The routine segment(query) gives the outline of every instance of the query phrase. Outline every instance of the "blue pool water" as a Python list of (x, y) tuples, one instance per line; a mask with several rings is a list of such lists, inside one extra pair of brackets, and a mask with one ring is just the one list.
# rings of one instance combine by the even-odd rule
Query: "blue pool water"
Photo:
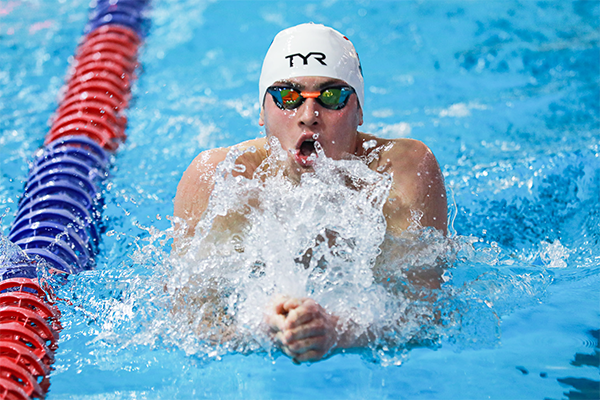
[[(63, 327), (48, 399), (196, 398), (251, 399), (291, 398), (390, 399), (525, 399), (598, 398), (598, 331), (600, 327), (600, 3), (593, 1), (569, 2), (492, 1), (482, 2), (430, 2), (336, 1), (310, 2), (163, 0), (152, 4), (150, 30), (141, 54), (134, 101), (128, 113), (128, 140), (116, 154), (105, 193), (104, 232), (96, 269), (70, 278), (66, 285), (58, 286)], [(273, 36), (282, 28), (306, 21), (322, 22), (343, 32), (353, 41), (361, 57), (366, 83), (365, 131), (388, 137), (411, 137), (427, 143), (439, 160), (450, 196), (452, 263), (448, 292), (452, 294), (452, 329), (440, 331), (434, 345), (402, 353), (338, 355), (310, 366), (297, 366), (275, 352), (249, 351), (242, 355), (216, 347), (203, 348), (169, 317), (168, 275), (181, 272), (169, 258), (169, 233), (173, 199), (180, 176), (198, 152), (216, 146), (226, 146), (262, 135), (257, 123), (257, 84), (262, 58)], [(19, 1), (5, 0), (0, 2), (0, 205), (2, 234), (6, 236), (27, 175), (27, 162), (42, 142), (70, 61), (86, 21), (88, 0)]]

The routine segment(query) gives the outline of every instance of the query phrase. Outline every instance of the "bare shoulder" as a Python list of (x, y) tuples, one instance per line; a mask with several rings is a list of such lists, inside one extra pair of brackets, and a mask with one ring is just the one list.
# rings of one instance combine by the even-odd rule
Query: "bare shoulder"
[(427, 145), (420, 141), (412, 139), (384, 139), (375, 137), (371, 135), (362, 136), (369, 140), (375, 140), (377, 145), (371, 150), (377, 152), (370, 167), (379, 171), (388, 172), (393, 178), (393, 184), (388, 201), (384, 207), (388, 223), (388, 230), (398, 234), (409, 226), (415, 213), (421, 216), (420, 222), (422, 226), (431, 226), (446, 233), (447, 221), (447, 200), (443, 176), (436, 158)]
[[(386, 139), (367, 134), (360, 133), (359, 139), (362, 148), (360, 154), (371, 160), (370, 167), (382, 171), (386, 171), (392, 169), (396, 176), (406, 179), (414, 178), (419, 176), (416, 172), (434, 172), (440, 170), (437, 161), (431, 150), (422, 142), (418, 140), (402, 138), (396, 139)], [(369, 143), (368, 147), (363, 143)]]
[(229, 151), (233, 148), (244, 151), (254, 147), (260, 150), (242, 155), (236, 162), (245, 164), (247, 168), (245, 174), (251, 174), (260, 163), (263, 157), (264, 145), (265, 140), (261, 138), (244, 142), (231, 147), (210, 149), (202, 152), (194, 159), (184, 173), (178, 185), (174, 203), (174, 216), (186, 222), (188, 235), (193, 234), (194, 228), (206, 209), (214, 186), (215, 172), (219, 164), (225, 160)]
[(394, 139), (389, 149), (382, 152), (381, 158), (389, 159), (394, 167), (394, 173), (401, 176), (403, 180), (419, 182), (427, 182), (427, 177), (434, 179), (442, 175), (436, 158), (433, 153), (427, 145), (420, 141), (412, 139)]
[(174, 201), (174, 216), (183, 220), (187, 225), (187, 235), (193, 234), (193, 229), (208, 205), (208, 201), (214, 185), (214, 173), (218, 164), (224, 160), (229, 149), (225, 148), (218, 148), (205, 151), (201, 153), (193, 160), (184, 173), (178, 185), (176, 195)]

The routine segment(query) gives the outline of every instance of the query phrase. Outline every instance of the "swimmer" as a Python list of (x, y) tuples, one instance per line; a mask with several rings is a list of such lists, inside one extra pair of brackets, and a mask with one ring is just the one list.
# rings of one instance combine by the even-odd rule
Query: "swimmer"
[[(326, 26), (309, 23), (285, 29), (276, 36), (265, 57), (259, 83), (261, 109), (258, 123), (265, 128), (266, 137), (244, 142), (232, 147), (241, 150), (254, 147), (257, 151), (243, 153), (235, 162), (244, 166), (239, 174), (251, 180), (270, 153), (268, 141), (275, 137), (289, 156), (281, 168), (290, 181), (299, 182), (303, 173), (312, 171), (318, 148), (328, 157), (335, 160), (354, 158), (363, 159), (372, 170), (382, 173), (387, 172), (392, 178), (392, 186), (383, 209), (389, 235), (399, 236), (409, 227), (416, 213), (421, 215), (420, 224), (447, 233), (447, 201), (443, 177), (436, 159), (428, 147), (420, 141), (408, 139), (385, 139), (357, 130), (363, 122), (364, 96), (364, 84), (360, 61), (353, 45), (345, 36)], [(350, 329), (339, 335), (337, 316), (330, 313), (313, 299), (288, 297), (283, 293), (265, 308), (265, 322), (275, 343), (295, 362), (315, 362), (341, 350), (366, 346), (368, 339), (364, 335), (356, 337)], [(206, 151), (197, 156), (185, 172), (179, 184), (174, 202), (174, 216), (186, 222), (187, 235), (193, 236), (195, 228), (206, 209), (214, 186), (216, 166), (223, 161), (231, 148), (219, 148)], [(243, 217), (239, 215), (218, 227), (226, 232), (235, 224), (242, 223)], [(433, 278), (429, 284), (435, 288), (439, 283)]]

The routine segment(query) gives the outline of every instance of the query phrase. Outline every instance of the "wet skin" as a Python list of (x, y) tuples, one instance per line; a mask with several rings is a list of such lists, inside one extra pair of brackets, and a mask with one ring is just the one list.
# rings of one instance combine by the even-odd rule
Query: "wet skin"
[[(268, 138), (277, 138), (283, 149), (290, 154), (284, 167), (288, 178), (298, 182), (301, 174), (313, 170), (308, 155), (317, 141), (326, 156), (335, 159), (358, 157), (365, 159), (370, 155), (378, 154), (368, 164), (372, 170), (390, 173), (393, 181), (388, 199), (383, 208), (388, 234), (395, 236), (402, 235), (414, 219), (414, 211), (421, 214), (420, 224), (424, 227), (431, 226), (445, 233), (447, 224), (447, 206), (446, 193), (440, 169), (432, 152), (421, 142), (409, 139), (383, 139), (357, 131), (364, 119), (355, 93), (351, 95), (346, 106), (340, 110), (329, 110), (318, 104), (314, 98), (307, 98), (299, 108), (292, 110), (281, 110), (267, 93), (258, 124), (264, 126), (267, 137), (248, 141), (234, 146), (241, 150), (254, 146), (258, 151), (241, 155), (236, 162), (246, 167), (242, 175), (250, 179), (259, 166), (269, 155), (265, 147)], [(289, 298), (284, 294), (275, 297), (265, 310), (265, 322), (274, 341), (287, 355), (297, 362), (317, 361), (339, 349), (366, 346), (366, 338), (353, 335), (349, 330), (340, 334), (338, 327), (339, 318), (328, 312), (312, 299)], [(221, 148), (202, 152), (191, 164), (180, 181), (174, 203), (174, 215), (186, 222), (188, 235), (193, 236), (195, 227), (207, 207), (210, 195), (214, 186), (214, 175), (217, 165), (224, 160), (229, 148)], [(290, 85), (306, 91), (318, 91), (329, 86), (336, 86), (345, 82), (322, 77), (299, 77), (276, 83)], [(430, 281), (431, 288), (438, 284), (434, 279)], [(374, 143), (374, 146), (364, 146), (365, 142)], [(240, 223), (234, 219), (228, 224)]]

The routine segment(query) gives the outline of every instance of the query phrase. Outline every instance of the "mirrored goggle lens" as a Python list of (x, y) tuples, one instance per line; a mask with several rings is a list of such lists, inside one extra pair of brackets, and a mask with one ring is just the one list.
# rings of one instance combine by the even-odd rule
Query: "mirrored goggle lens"
[(300, 93), (291, 88), (287, 89), (283, 88), (279, 90), (279, 96), (281, 100), (280, 102), (284, 109), (292, 109), (298, 107), (304, 100)]
[(338, 109), (343, 108), (346, 104), (350, 95), (353, 93), (353, 90), (349, 88), (330, 88), (324, 90), (318, 98), (323, 106), (333, 109)]

